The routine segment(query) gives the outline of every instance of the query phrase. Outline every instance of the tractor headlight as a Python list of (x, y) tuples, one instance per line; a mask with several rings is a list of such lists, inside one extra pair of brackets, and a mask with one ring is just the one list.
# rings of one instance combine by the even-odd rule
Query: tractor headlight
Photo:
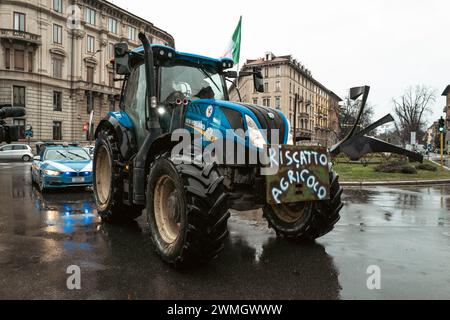
[(288, 124), (288, 138), (287, 145), (294, 145), (294, 136), (292, 132), (291, 134), (291, 127), (290, 120), (287, 120)]
[(256, 147), (262, 149), (267, 143), (256, 123), (250, 116), (246, 115), (245, 117), (247, 125), (249, 138), (250, 143)]
[(51, 170), (44, 170), (44, 173), (49, 176), (59, 176), (61, 173), (62, 172)]

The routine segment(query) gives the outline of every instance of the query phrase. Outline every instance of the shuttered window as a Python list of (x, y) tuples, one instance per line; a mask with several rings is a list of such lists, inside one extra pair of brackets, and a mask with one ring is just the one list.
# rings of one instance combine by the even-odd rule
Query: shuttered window
[(22, 50), (16, 50), (15, 49), (14, 54), (15, 62), (14, 60), (15, 65), (14, 66), (15, 70), (19, 70), (23, 71), (25, 70), (24, 63), (24, 51)]
[(93, 83), (94, 81), (94, 68), (89, 66), (87, 68), (87, 82), (89, 83)]
[(10, 50), (11, 49), (7, 48), (5, 50), (5, 67), (6, 69), (10, 69), (11, 67), (10, 54)]

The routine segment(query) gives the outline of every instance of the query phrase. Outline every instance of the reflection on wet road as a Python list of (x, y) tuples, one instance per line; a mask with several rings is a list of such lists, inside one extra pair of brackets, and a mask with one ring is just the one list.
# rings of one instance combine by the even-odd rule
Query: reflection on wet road
[[(313, 299), (366, 298), (370, 299), (423, 298), (450, 299), (450, 186), (350, 189), (343, 194), (346, 205), (342, 213), (342, 218), (334, 232), (321, 239), (317, 244), (299, 244), (278, 240), (267, 227), (259, 212), (234, 213), (229, 221), (230, 237), (225, 250), (218, 259), (198, 269), (187, 272), (174, 271), (161, 262), (154, 252), (144, 218), (125, 226), (103, 225), (97, 215), (92, 194), (84, 190), (71, 190), (41, 195), (31, 184), (28, 164), (0, 164), (0, 298), (63, 299)], [(71, 265), (79, 265), (82, 271), (82, 291), (69, 291), (66, 287), (66, 268)], [(378, 291), (367, 290), (367, 268), (372, 265), (380, 266), (382, 273), (382, 289)]]

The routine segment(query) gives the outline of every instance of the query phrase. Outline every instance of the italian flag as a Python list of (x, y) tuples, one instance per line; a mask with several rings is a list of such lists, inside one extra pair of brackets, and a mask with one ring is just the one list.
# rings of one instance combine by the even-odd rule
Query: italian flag
[(224, 58), (229, 58), (233, 60), (236, 65), (239, 64), (240, 56), (241, 38), (242, 16), (241, 16), (238, 24), (237, 27), (234, 32), (233, 35), (226, 52), (223, 57)]

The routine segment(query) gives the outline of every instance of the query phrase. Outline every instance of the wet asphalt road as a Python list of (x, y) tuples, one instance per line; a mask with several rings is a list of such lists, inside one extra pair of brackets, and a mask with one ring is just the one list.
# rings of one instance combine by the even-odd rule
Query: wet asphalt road
[[(104, 225), (98, 218), (91, 193), (73, 190), (42, 195), (30, 185), (30, 164), (0, 163), (0, 299), (450, 299), (450, 186), (418, 187), (390, 187), (347, 189), (344, 195), (346, 205), (342, 212), (342, 218), (333, 232), (312, 245), (290, 243), (276, 238), (258, 213), (233, 214), (229, 222), (230, 237), (225, 250), (218, 259), (196, 270), (180, 273), (168, 267), (155, 255), (143, 216), (134, 224), (123, 226)], [(82, 273), (82, 291), (69, 291), (66, 286), (66, 268), (71, 265), (80, 265)], [(377, 265), (381, 270), (381, 290), (367, 290), (367, 267)]]

